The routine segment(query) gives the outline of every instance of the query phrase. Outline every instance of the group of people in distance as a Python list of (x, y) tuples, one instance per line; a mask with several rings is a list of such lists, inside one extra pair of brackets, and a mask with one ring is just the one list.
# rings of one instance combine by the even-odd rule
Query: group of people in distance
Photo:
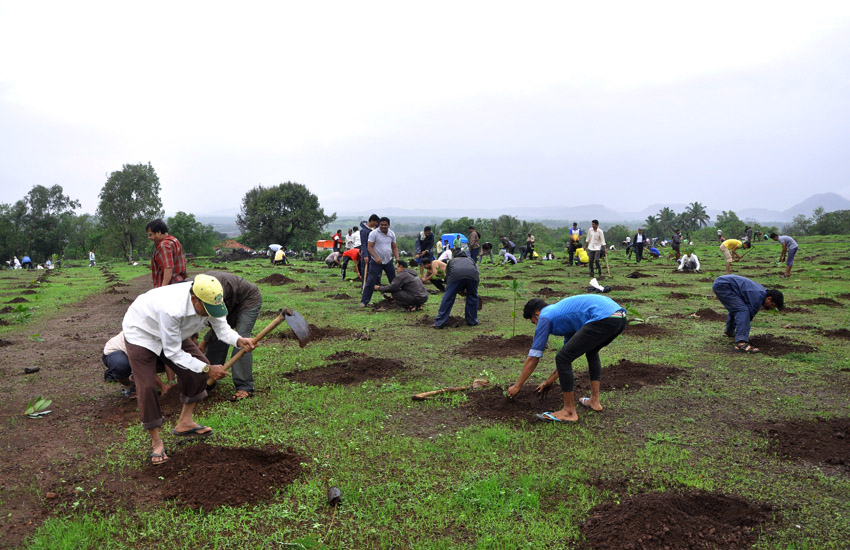
[[(182, 246), (159, 218), (148, 223), (146, 230), (155, 247), (151, 262), (152, 288), (133, 301), (123, 319), (121, 332), (107, 342), (102, 355), (106, 378), (120, 382), (137, 397), (141, 422), (151, 437), (151, 464), (161, 464), (169, 460), (160, 432), (163, 421), (159, 398), (178, 379), (182, 410), (171, 432), (176, 437), (209, 437), (214, 430), (193, 420), (194, 406), (206, 397), (209, 386), (227, 375), (223, 365), (231, 348), (247, 351), (233, 366), (234, 400), (250, 398), (254, 390), (251, 351), (256, 347), (251, 335), (262, 306), (262, 297), (257, 286), (229, 272), (211, 271), (188, 278)], [(375, 291), (387, 293), (406, 309), (418, 309), (428, 300), (427, 282), (445, 291), (433, 327), (444, 328), (458, 293), (466, 296), (465, 321), (470, 326), (479, 325), (478, 262), (483, 246), (475, 228), (470, 228), (468, 250), (450, 246), (451, 260), (433, 258), (434, 236), (428, 227), (420, 233), (414, 258), (419, 273), (399, 257), (398, 246), (388, 218), (374, 215), (360, 224), (359, 239), (334, 238), (345, 267), (352, 261), (356, 272), (364, 278), (360, 306), (365, 308)], [(602, 371), (599, 353), (624, 331), (628, 323), (626, 309), (607, 296), (590, 294), (571, 296), (551, 305), (537, 298), (526, 302), (522, 315), (536, 326), (533, 343), (516, 382), (507, 389), (507, 397), (515, 397), (539, 364), (550, 335), (564, 336), (564, 344), (555, 356), (555, 370), (536, 390), (543, 393), (559, 380), (563, 399), (563, 408), (536, 416), (546, 422), (575, 422), (578, 418), (576, 403), (590, 410), (601, 411), (600, 386)], [(768, 290), (747, 278), (729, 274), (716, 278), (712, 289), (729, 313), (723, 334), (735, 340), (734, 349), (747, 353), (759, 353), (749, 342), (750, 322), (760, 309), (784, 309), (784, 295), (778, 290)], [(590, 395), (575, 399), (572, 363), (583, 354), (587, 359), (591, 382)], [(604, 234), (594, 219), (586, 240), (592, 269), (605, 248)], [(783, 244), (782, 258), (793, 259), (797, 244), (771, 234)], [(197, 335), (207, 325), (211, 328), (200, 342)], [(381, 284), (382, 274), (387, 274), (387, 284)], [(165, 370), (166, 383), (158, 376)]]

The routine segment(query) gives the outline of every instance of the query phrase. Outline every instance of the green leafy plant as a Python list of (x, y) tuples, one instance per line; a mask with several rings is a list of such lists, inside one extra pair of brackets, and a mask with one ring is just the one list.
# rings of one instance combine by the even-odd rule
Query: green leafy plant
[(39, 396), (34, 398), (29, 402), (25, 411), (25, 414), (31, 418), (38, 418), (50, 413), (50, 410), (46, 410), (52, 402), (52, 400)]
[(29, 337), (29, 340), (35, 342), (43, 342), (44, 340), (45, 339), (41, 337), (40, 334), (36, 333), (38, 334), (34, 334)]
[(25, 323), (31, 318), (32, 314), (32, 308), (29, 307), (22, 304), (16, 304), (12, 311), (14, 318), (14, 322), (21, 324)]
[(638, 312), (629, 305), (625, 306), (625, 308), (627, 311), (629, 320), (629, 324), (646, 324), (651, 319), (657, 318), (659, 316), (652, 316), (644, 317)]
[(505, 286), (513, 293), (513, 308), (511, 312), (511, 316), (513, 320), (512, 337), (516, 336), (515, 335), (516, 327), (516, 317), (517, 301), (519, 296), (521, 296), (523, 287), (523, 283), (516, 279), (514, 279), (505, 282)]

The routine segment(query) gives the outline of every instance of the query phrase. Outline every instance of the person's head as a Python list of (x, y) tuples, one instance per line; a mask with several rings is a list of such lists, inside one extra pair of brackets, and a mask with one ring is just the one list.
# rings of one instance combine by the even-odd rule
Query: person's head
[(368, 226), (373, 228), (378, 227), (380, 221), (380, 217), (376, 214), (371, 214), (368, 220)]
[(204, 274), (199, 274), (194, 279), (190, 288), (190, 299), (197, 314), (204, 317), (209, 316), (217, 318), (226, 317), (227, 313), (227, 309), (224, 302), (222, 285), (215, 277)]
[(763, 305), (766, 309), (776, 309), (780, 310), (780, 311), (784, 309), (784, 296), (782, 292), (776, 289), (772, 289), (767, 291), (767, 295), (765, 298)]
[(573, 224), (572, 225), (575, 230), (577, 227), (577, 222), (573, 222)]
[(591, 222), (594, 230), (598, 229), (599, 223), (599, 221), (595, 219)]
[(748, 241), (746, 241), (742, 243), (742, 248), (744, 249), (748, 249), (751, 247), (751, 243)]
[(408, 263), (404, 260), (399, 259), (401, 260), (398, 260), (396, 268), (397, 272), (401, 272), (402, 271), (408, 267)]
[(643, 232), (642, 228), (638, 228), (637, 231), (638, 234), (642, 234), (642, 230)]
[(432, 262), (431, 258), (426, 256), (421, 259), (421, 262), (423, 266), (427, 268), (431, 266)]
[(158, 218), (147, 223), (145, 228), (148, 235), (148, 238), (157, 243), (163, 239), (164, 237), (168, 235), (168, 230), (167, 226), (163, 220)]
[(353, 226), (355, 227), (352, 227), (352, 232), (357, 232), (359, 230), (357, 226)]
[(501, 242), (505, 243), (507, 239), (505, 238), (507, 237), (501, 236), (499, 238)]
[(430, 234), (432, 230), (430, 226), (425, 226), (423, 230), (426, 236)]
[(528, 233), (528, 237), (531, 237), (532, 235), (532, 233)]
[(523, 318), (530, 320), (532, 323), (537, 324), (540, 311), (548, 305), (544, 300), (537, 298), (528, 301), (523, 308)]
[(778, 241), (778, 234), (774, 232), (771, 232), (769, 236), (769, 238), (775, 241)]
[(468, 230), (470, 233), (476, 230), (475, 229), (473, 226), (469, 226), (468, 229)]
[(338, 229), (336, 233), (339, 234), (341, 234), (341, 231), (343, 230), (339, 229)]
[(352, 229), (349, 228), (347, 231), (347, 234), (350, 235), (352, 234)]
[(675, 229), (675, 233), (678, 234), (682, 233), (681, 232), (680, 229)]
[(381, 217), (379, 221), (379, 228), (381, 232), (386, 233), (388, 232), (390, 225), (390, 219), (387, 217)]

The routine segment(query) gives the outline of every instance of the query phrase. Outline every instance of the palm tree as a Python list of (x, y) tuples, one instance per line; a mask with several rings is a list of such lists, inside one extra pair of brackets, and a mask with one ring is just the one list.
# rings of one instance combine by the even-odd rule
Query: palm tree
[(670, 207), (665, 207), (660, 210), (656, 217), (658, 221), (658, 227), (663, 238), (668, 238), (673, 232), (676, 221), (676, 214)]
[(658, 221), (654, 215), (649, 215), (644, 222), (645, 233), (648, 237), (657, 236), (659, 230)]
[(698, 202), (693, 202), (687, 206), (687, 214), (689, 218), (695, 222), (698, 228), (708, 225), (710, 217), (707, 213), (705, 206)]

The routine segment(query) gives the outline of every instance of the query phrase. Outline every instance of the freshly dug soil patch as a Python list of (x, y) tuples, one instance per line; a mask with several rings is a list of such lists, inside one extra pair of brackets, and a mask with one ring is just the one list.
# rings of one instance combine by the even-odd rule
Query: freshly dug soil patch
[(38, 292), (34, 290), (25, 290), (20, 293), (21, 294), (26, 295), (30, 295), (35, 294)]
[(326, 359), (330, 361), (337, 361), (346, 360), (354, 358), (366, 357), (366, 354), (355, 352), (348, 350), (338, 351), (327, 356)]
[(782, 356), (792, 353), (808, 353), (817, 351), (816, 347), (803, 343), (795, 342), (786, 338), (778, 338), (771, 334), (752, 336), (749, 341), (751, 345), (760, 349), (763, 354), (775, 357)]
[[(346, 338), (353, 335), (353, 331), (351, 330), (328, 326), (329, 327), (318, 327), (310, 323), (308, 323), (310, 330), (310, 341), (314, 340), (334, 338)], [(278, 330), (274, 331), (278, 338), (283, 339), (296, 339), (295, 334), (290, 330), (284, 327), (283, 330)]]
[(540, 289), (534, 294), (541, 296), (551, 297), (554, 296), (562, 296), (566, 293), (562, 291), (557, 291), (549, 287), (544, 287)]
[(350, 359), (336, 362), (325, 367), (318, 367), (303, 371), (287, 374), (286, 378), (293, 381), (316, 386), (323, 386), (327, 384), (354, 385), (370, 380), (389, 377), (403, 368), (403, 363), (397, 360), (376, 358), (358, 354)]
[(761, 430), (771, 441), (771, 448), (781, 455), (796, 459), (839, 466), (846, 470), (850, 470), (850, 417), (829, 420), (819, 419), (814, 421), (802, 422), (772, 423), (764, 425)]
[(663, 549), (750, 548), (757, 540), (761, 526), (769, 521), (772, 515), (772, 507), (757, 505), (736, 497), (697, 491), (681, 493), (649, 493), (623, 497), (619, 503), (604, 503), (591, 509), (589, 516), (580, 526), (580, 530), (586, 541), (582, 547), (595, 550), (648, 549)]
[(269, 284), (277, 286), (278, 285), (288, 284), (296, 281), (283, 275), (278, 273), (275, 273), (257, 281), (259, 283)]
[[(504, 394), (505, 388), (495, 387), (479, 390), (472, 390), (467, 393), (469, 401), (462, 406), (479, 417), (499, 421), (534, 420), (533, 414), (545, 411), (560, 410), (563, 406), (563, 399), (557, 381), (548, 391), (541, 395), (535, 391), (536, 385), (532, 383), (526, 383), (514, 399), (508, 399)], [(601, 382), (602, 398), (604, 404), (604, 392), (616, 390), (635, 391), (645, 386), (664, 384), (670, 378), (674, 378), (681, 374), (682, 370), (675, 367), (634, 363), (624, 359), (603, 369)], [(589, 393), (590, 389), (589, 373), (574, 364), (575, 382), (575, 390), (577, 398)], [(587, 410), (579, 406), (579, 415), (588, 414)]]
[(6, 347), (14, 344), (13, 343), (13, 342), (7, 340), (1, 339), (0, 340), (0, 347)]
[(693, 318), (702, 321), (726, 321), (727, 315), (723, 313), (716, 312), (716, 311), (710, 308), (705, 308), (697, 310), (693, 315), (682, 315), (682, 317)]
[(559, 284), (563, 281), (548, 279), (534, 279), (533, 282), (541, 284)]
[(636, 287), (625, 285), (612, 285), (611, 288), (612, 291), (634, 291)]
[(630, 278), (634, 279), (639, 278), (648, 278), (653, 276), (651, 275), (641, 273), (637, 271), (636, 271), (626, 275), (626, 278)]
[(161, 487), (163, 499), (176, 500), (179, 504), (188, 508), (209, 510), (221, 506), (236, 506), (270, 501), (274, 495), (275, 489), (287, 485), (296, 479), (302, 472), (301, 462), (307, 462), (290, 447), (283, 451), (270, 447), (263, 448), (245, 447), (221, 447), (200, 443), (169, 453), (170, 461), (155, 468), (147, 468), (143, 472), (150, 476), (152, 482)]
[[(485, 297), (480, 294), (479, 295), (479, 301), (480, 303), (485, 301), (488, 302), (504, 302), (508, 301), (508, 298), (492, 296), (489, 296)], [(518, 302), (519, 304), (519, 299)]]
[(822, 305), (834, 307), (836, 306), (843, 307), (841, 303), (831, 298), (821, 297), (807, 300), (798, 300), (794, 302), (802, 305)]
[(652, 337), (658, 337), (665, 336), (669, 333), (668, 329), (653, 324), (645, 323), (640, 323), (638, 324), (629, 324), (623, 334), (629, 336)]
[(618, 296), (616, 300), (619, 303), (623, 304), (642, 303), (646, 303), (650, 301), (647, 299), (630, 297), (620, 297)]
[(339, 293), (337, 294), (328, 295), (331, 299), (342, 300), (350, 299), (353, 297), (345, 293)]
[(21, 297), (18, 297), (13, 299), (6, 303), (12, 304), (10, 303), (27, 303), (30, 301), (25, 298)]
[(850, 339), (850, 330), (844, 328), (839, 329), (831, 330), (825, 330), (821, 333), (825, 336), (846, 339)]
[(316, 290), (317, 289), (308, 285), (306, 285), (302, 288), (297, 289), (298, 291), (305, 292), (315, 292)]
[(672, 292), (668, 295), (670, 299), (679, 300), (688, 299), (691, 297), (689, 294), (685, 293), (676, 292)]
[(850, 293), (843, 293), (837, 295), (837, 298), (845, 300), (850, 300)]
[[(450, 315), (448, 321), (442, 326), (445, 328), (458, 328), (467, 326), (465, 319)], [(419, 326), (434, 326), (434, 318), (426, 314), (421, 317), (413, 324)]]
[(504, 288), (506, 287), (502, 284), (496, 283), (481, 283), (480, 287), (481, 286), (485, 288)]
[(14, 311), (12, 307), (10, 306), (6, 306), (1, 309), (0, 310), (0, 314), (6, 314), (11, 313)]
[(677, 283), (672, 283), (661, 281), (662, 282), (651, 283), (652, 286), (660, 287), (665, 288), (678, 288), (684, 285)]
[(519, 335), (509, 338), (503, 338), (499, 336), (491, 335), (481, 335), (476, 337), (470, 342), (456, 349), (456, 353), (466, 357), (474, 358), (483, 356), (488, 357), (501, 357), (510, 354), (526, 353), (530, 348), (534, 337), (526, 335)]
[(801, 307), (788, 307), (786, 306), (783, 311), (785, 313), (802, 313), (807, 314), (812, 312), (809, 308)]
[(4, 319), (0, 319), (0, 326), (8, 326), (10, 323)]

